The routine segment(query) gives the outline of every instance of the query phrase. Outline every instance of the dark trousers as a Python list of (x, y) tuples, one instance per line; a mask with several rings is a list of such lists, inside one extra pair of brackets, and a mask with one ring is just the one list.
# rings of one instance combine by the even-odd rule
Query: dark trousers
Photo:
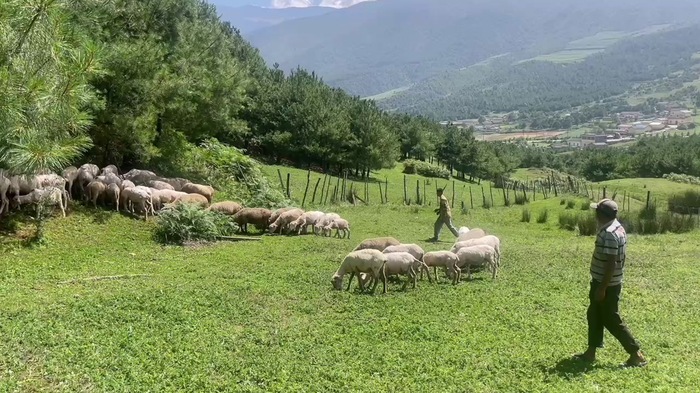
[(634, 338), (624, 322), (622, 320), (619, 313), (618, 306), (622, 285), (611, 286), (607, 287), (605, 299), (599, 303), (595, 299), (595, 293), (600, 283), (594, 280), (591, 282), (589, 295), (590, 303), (587, 313), (588, 325), (588, 344), (589, 348), (603, 348), (604, 328), (608, 330), (622, 345), (628, 354), (635, 354), (640, 348), (638, 343)]

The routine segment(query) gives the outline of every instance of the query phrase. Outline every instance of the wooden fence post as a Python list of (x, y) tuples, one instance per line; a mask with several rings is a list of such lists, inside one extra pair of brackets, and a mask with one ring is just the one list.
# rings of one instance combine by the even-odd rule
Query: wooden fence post
[(407, 203), (408, 198), (407, 193), (407, 179), (405, 174), (404, 176), (404, 205), (408, 204)]
[(648, 191), (647, 193), (646, 206), (647, 211), (650, 207), (650, 199), (651, 191)]
[(606, 187), (603, 187), (603, 199), (606, 199), (607, 194), (606, 191)]
[(305, 200), (307, 196), (310, 180), (310, 169), (307, 173), (307, 181), (303, 198), (302, 203), (302, 208), (303, 208), (305, 204)]
[(489, 183), (489, 187), (490, 193), (491, 203), (492, 207), (495, 207), (495, 204), (492, 189), (492, 183)]
[(469, 189), (470, 199), (470, 203), (471, 209), (474, 209), (473, 200), (472, 188), (471, 185)]
[(385, 203), (389, 204), (388, 203), (388, 178), (385, 177), (385, 186), (384, 193), (385, 191), (384, 199)]
[(320, 184), (321, 178), (319, 177), (315, 186), (312, 199), (312, 203), (315, 203), (315, 199), (319, 184)]
[(454, 209), (455, 193), (455, 182), (453, 179), (452, 186), (452, 193), (451, 208)]
[(420, 186), (420, 182), (418, 179), (416, 182), (416, 204), (423, 204), (421, 203)]
[(424, 179), (423, 190), (423, 205), (424, 207), (427, 203), (427, 199), (426, 186), (427, 180)]
[(290, 173), (287, 173), (287, 177), (286, 190), (287, 196), (290, 200), (291, 199), (290, 186)]
[(379, 192), (381, 204), (384, 204), (384, 194), (383, 196), (381, 185), (381, 181), (377, 181), (378, 186), (379, 190)]
[(327, 174), (324, 174), (323, 182), (321, 188), (321, 192), (320, 203), (323, 204), (324, 202), (324, 198), (326, 185), (326, 181), (328, 176)]
[(482, 196), (482, 207), (485, 207), (487, 203), (486, 201), (484, 188), (485, 187), (481, 186)]

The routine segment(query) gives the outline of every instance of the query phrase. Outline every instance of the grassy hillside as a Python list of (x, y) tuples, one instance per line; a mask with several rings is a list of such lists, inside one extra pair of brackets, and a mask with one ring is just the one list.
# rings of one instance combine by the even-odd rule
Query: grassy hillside
[[(433, 251), (449, 247), (453, 236), (443, 235), (444, 244), (426, 244), (435, 217), (431, 208), (397, 206), (327, 207), (351, 221), (352, 239), (264, 236), (261, 242), (227, 243), (187, 248), (159, 246), (151, 238), (152, 224), (110, 212), (73, 209), (67, 219), (52, 219), (47, 226), (48, 245), (41, 248), (24, 248), (14, 238), (16, 231), (4, 231), (0, 262), (0, 391), (233, 391), (237, 392), (342, 391), (402, 392), (587, 391), (603, 385), (606, 391), (681, 391), (700, 382), (700, 337), (694, 333), (700, 318), (694, 307), (700, 300), (700, 275), (695, 268), (700, 233), (648, 237), (630, 236), (622, 313), (651, 361), (649, 368), (620, 372), (617, 366), (626, 356), (610, 336), (597, 364), (589, 367), (568, 360), (569, 355), (585, 348), (588, 263), (593, 239), (557, 229), (556, 214), (564, 209), (556, 198), (527, 206), (535, 214), (546, 208), (551, 212), (548, 224), (520, 223), (521, 208), (478, 209), (455, 213), (455, 224), (481, 228), (503, 239), (503, 264), (496, 281), (476, 272), (474, 281), (453, 286), (444, 280), (435, 285), (422, 280), (417, 290), (400, 291), (400, 283), (390, 284), (388, 296), (331, 291), (330, 278), (344, 256), (363, 238), (390, 235)], [(148, 276), (119, 280), (79, 281), (87, 277), (141, 274)], [(391, 183), (401, 177), (397, 171), (385, 171)]]

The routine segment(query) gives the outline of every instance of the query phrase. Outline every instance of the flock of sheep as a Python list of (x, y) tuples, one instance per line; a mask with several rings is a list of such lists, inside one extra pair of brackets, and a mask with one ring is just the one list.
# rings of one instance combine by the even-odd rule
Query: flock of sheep
[(147, 218), (163, 208), (182, 203), (198, 205), (204, 208), (230, 216), (243, 232), (247, 232), (249, 223), (263, 231), (305, 234), (311, 226), (314, 234), (329, 236), (335, 228), (337, 237), (350, 237), (350, 228), (348, 222), (335, 213), (308, 212), (295, 208), (283, 208), (274, 212), (260, 208), (244, 208), (236, 202), (228, 201), (211, 204), (216, 190), (207, 185), (196, 184), (182, 178), (167, 178), (158, 176), (153, 171), (134, 169), (120, 176), (116, 166), (110, 165), (101, 169), (94, 164), (84, 164), (78, 168), (74, 167), (66, 168), (61, 175), (50, 173), (31, 176), (9, 176), (0, 169), (0, 216), (11, 208), (23, 205), (36, 205), (43, 204), (50, 207), (59, 207), (64, 215), (69, 202), (73, 197), (74, 192), (80, 199), (97, 207), (98, 201), (113, 205), (117, 212), (122, 209)]
[(136, 214), (142, 214), (146, 217), (167, 205), (182, 203), (196, 204), (206, 208), (210, 206), (214, 193), (214, 189), (206, 185), (195, 184), (186, 179), (160, 177), (151, 171), (134, 169), (120, 176), (116, 166), (110, 165), (101, 169), (94, 164), (84, 164), (80, 168), (68, 167), (60, 175), (53, 173), (42, 174), (31, 176), (8, 176), (0, 169), (0, 197), (2, 201), (0, 208), (0, 215), (17, 206), (44, 204), (51, 207), (60, 207), (64, 217), (68, 203), (75, 191), (83, 201), (90, 202), (96, 207), (98, 201), (113, 204), (117, 211), (121, 208)]
[(354, 277), (357, 276), (360, 289), (363, 292), (368, 285), (373, 293), (380, 279), (383, 283), (383, 293), (386, 293), (387, 277), (403, 275), (407, 277), (403, 290), (411, 281), (415, 289), (419, 272), (422, 279), (423, 271), (427, 274), (429, 281), (432, 282), (429, 267), (433, 267), (436, 281), (438, 267), (443, 268), (447, 276), (453, 279), (453, 284), (460, 282), (462, 270), (466, 268), (469, 280), (471, 280), (471, 268), (484, 266), (492, 272), (492, 279), (495, 279), (500, 262), (500, 240), (495, 236), (487, 236), (482, 229), (470, 229), (464, 227), (459, 230), (460, 235), (450, 251), (440, 251), (424, 253), (423, 249), (415, 244), (402, 244), (397, 240), (391, 237), (371, 239), (365, 240), (352, 252), (345, 257), (341, 265), (332, 278), (331, 282), (336, 290), (342, 290), (344, 275), (350, 274), (347, 290), (349, 290)]

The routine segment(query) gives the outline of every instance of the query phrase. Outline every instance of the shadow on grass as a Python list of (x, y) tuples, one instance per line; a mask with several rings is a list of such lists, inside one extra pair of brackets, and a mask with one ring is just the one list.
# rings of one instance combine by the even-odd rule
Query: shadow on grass
[(541, 366), (542, 372), (552, 375), (556, 375), (564, 379), (570, 380), (582, 374), (601, 369), (617, 369), (611, 366), (606, 366), (596, 362), (586, 362), (582, 360), (571, 357), (560, 359), (553, 367), (545, 366)]

